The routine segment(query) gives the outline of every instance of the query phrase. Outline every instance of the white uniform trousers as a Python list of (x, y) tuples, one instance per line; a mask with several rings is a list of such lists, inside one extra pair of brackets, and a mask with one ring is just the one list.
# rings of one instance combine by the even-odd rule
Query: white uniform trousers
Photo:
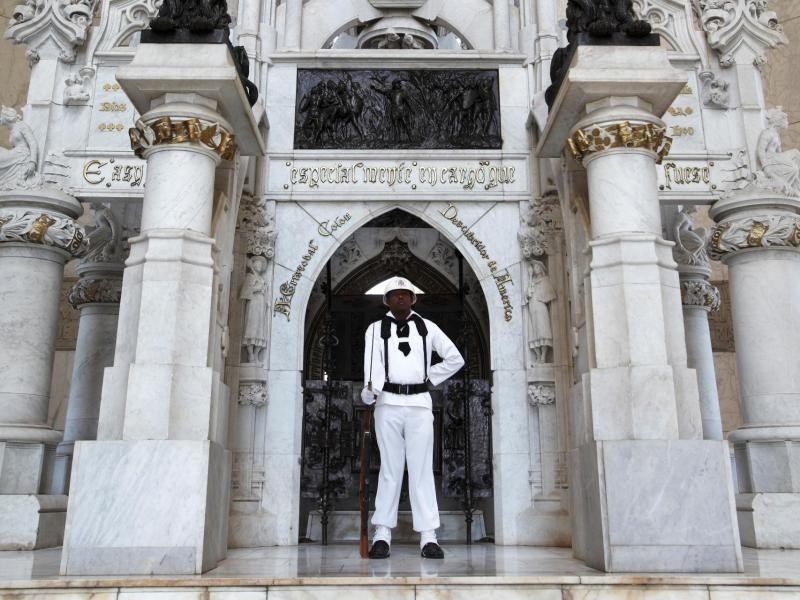
[(432, 462), (433, 454), (433, 412), (426, 407), (379, 404), (375, 410), (375, 430), (380, 452), (381, 464), (375, 501), (375, 511), (371, 521), (373, 525), (382, 525), (391, 529), (397, 525), (397, 515), (405, 462), (408, 466), (409, 490), (413, 521), (413, 529), (418, 532), (437, 529), (440, 524)]

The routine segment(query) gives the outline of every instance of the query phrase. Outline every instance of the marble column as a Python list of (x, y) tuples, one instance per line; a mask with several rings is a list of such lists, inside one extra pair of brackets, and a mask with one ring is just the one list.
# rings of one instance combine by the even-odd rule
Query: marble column
[(76, 199), (59, 191), (39, 188), (0, 192), (0, 297), (3, 309), (0, 313), (0, 326), (5, 342), (0, 350), (0, 550), (23, 550), (60, 545), (63, 534), (66, 500), (65, 496), (44, 496), (49, 490), (56, 444), (61, 440), (61, 432), (53, 430), (48, 423), (49, 394), (59, 315), (59, 303), (64, 265), (69, 258), (84, 253), (87, 245), (84, 230), (73, 220), (84, 212)]
[[(221, 161), (237, 160), (239, 151), (263, 155), (263, 143), (226, 44), (141, 44), (131, 64), (117, 70), (117, 79), (142, 116), (130, 133), (133, 151), (147, 160), (147, 184), (142, 206), (141, 234), (130, 239), (130, 254), (124, 273), (114, 363), (104, 376), (97, 441), (76, 442), (61, 570), (65, 574), (192, 574), (210, 570), (226, 555), (231, 462), (225, 439), (229, 395), (221, 374), (214, 369), (211, 328), (215, 318), (215, 259), (219, 254), (211, 237), (216, 170)], [(191, 68), (193, 78), (183, 76)]]
[(83, 262), (77, 269), (80, 279), (69, 291), (69, 301), (80, 313), (73, 370), (66, 413), (63, 439), (57, 448), (52, 490), (53, 494), (68, 494), (74, 446), (75, 441), (96, 439), (104, 369), (113, 365), (124, 264), (120, 262), (100, 262), (92, 260)]
[(728, 267), (737, 361), (740, 381), (742, 426), (728, 436), (734, 450), (738, 483), (737, 507), (742, 543), (747, 546), (763, 548), (800, 548), (800, 528), (797, 517), (800, 512), (800, 341), (797, 334), (800, 322), (800, 198), (787, 196), (779, 190), (761, 188), (755, 185), (722, 198), (711, 208), (710, 215), (719, 223), (711, 236), (711, 249)]
[(509, 0), (494, 0), (493, 5), (494, 41), (494, 47), (496, 51), (507, 52), (511, 50), (511, 40), (510, 23), (509, 4)]
[(711, 266), (707, 248), (709, 233), (705, 228), (695, 229), (692, 217), (695, 208), (688, 205), (666, 220), (671, 220), (671, 236), (674, 242), (673, 256), (678, 265), (683, 312), (688, 366), (696, 371), (698, 384), (703, 435), (704, 439), (723, 439), (721, 418), (712, 345), (708, 320), (709, 312), (718, 310), (720, 305), (719, 290), (708, 282), (711, 272)]
[(296, 51), (300, 50), (301, 46), (302, 20), (303, 0), (286, 0), (286, 6), (284, 32), (284, 49)]
[(569, 73), (556, 98), (538, 150), (541, 156), (554, 155), (565, 140), (572, 156), (586, 168), (590, 218), (591, 262), (587, 293), (591, 366), (573, 391), (582, 427), (574, 433), (569, 455), (575, 554), (593, 567), (609, 571), (741, 571), (742, 561), (734, 510), (730, 468), (725, 441), (703, 440), (697, 381), (694, 371), (688, 368), (678, 275), (669, 242), (663, 240), (655, 163), (669, 150), (664, 124), (659, 118), (680, 91), (686, 77), (670, 65), (665, 50), (657, 47), (578, 47)]

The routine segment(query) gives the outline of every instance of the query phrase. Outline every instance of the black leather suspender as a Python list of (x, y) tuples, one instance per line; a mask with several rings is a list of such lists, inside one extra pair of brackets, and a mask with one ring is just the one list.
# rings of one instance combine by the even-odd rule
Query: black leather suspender
[[(393, 322), (397, 324), (401, 323), (389, 316), (384, 316), (381, 321), (381, 334), (384, 344), (384, 354), (385, 382), (389, 384), (389, 364), (388, 341), (391, 334), (391, 325)], [(424, 378), (423, 385), (427, 378), (428, 365), (427, 360), (427, 337), (428, 331), (423, 319), (419, 315), (413, 314), (408, 320), (414, 322), (418, 332), (422, 338), (423, 346), (423, 356)]]

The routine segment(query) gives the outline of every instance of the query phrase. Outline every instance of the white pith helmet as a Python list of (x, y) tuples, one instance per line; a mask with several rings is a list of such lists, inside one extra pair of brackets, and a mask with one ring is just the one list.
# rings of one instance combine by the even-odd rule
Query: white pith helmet
[(405, 290), (410, 292), (412, 300), (411, 305), (415, 304), (417, 299), (415, 291), (410, 282), (403, 278), (394, 278), (385, 285), (383, 296), (383, 304), (388, 306), (388, 296), (390, 292), (397, 290)]

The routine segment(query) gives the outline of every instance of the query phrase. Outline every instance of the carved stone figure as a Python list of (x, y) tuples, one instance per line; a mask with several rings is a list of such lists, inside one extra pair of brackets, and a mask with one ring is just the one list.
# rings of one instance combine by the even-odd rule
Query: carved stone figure
[(257, 198), (245, 193), (242, 198), (239, 227), (246, 242), (246, 254), (251, 255), (262, 255), (269, 261), (274, 257), (277, 232), (274, 213), (275, 209), (274, 201), (270, 202), (263, 198)]
[(794, 197), (800, 197), (800, 149), (782, 150), (779, 130), (788, 128), (788, 118), (781, 106), (767, 111), (766, 116), (767, 127), (759, 137), (757, 147), (757, 156), (761, 169), (755, 175), (755, 185)]
[(691, 216), (695, 209), (693, 205), (681, 209), (676, 218), (673, 230), (675, 245), (673, 249), (673, 254), (677, 263), (682, 265), (695, 266), (710, 268), (710, 262), (707, 250), (707, 244), (710, 234), (705, 228), (695, 228)]
[(546, 361), (548, 349), (552, 348), (553, 342), (553, 336), (549, 308), (549, 304), (557, 298), (554, 287), (547, 273), (545, 265), (540, 261), (533, 260), (530, 264), (530, 276), (526, 294), (528, 318), (528, 345), (532, 352), (536, 363), (542, 363)]
[(84, 66), (76, 73), (70, 74), (65, 80), (65, 86), (63, 94), (64, 105), (76, 105), (85, 104), (90, 98), (90, 93), (88, 85), (95, 71), (92, 67)]
[(124, 261), (127, 248), (123, 240), (123, 233), (122, 228), (112, 211), (108, 206), (96, 208), (94, 217), (95, 223), (94, 227), (88, 234), (89, 250), (85, 258), (85, 262), (101, 262), (118, 263)]
[(702, 71), (697, 75), (702, 83), (701, 98), (705, 106), (716, 108), (728, 109), (730, 100), (729, 89), (729, 84), (725, 81), (717, 76), (713, 71)]
[(10, 132), (11, 149), (0, 148), (0, 190), (28, 189), (41, 183), (41, 176), (39, 172), (39, 146), (32, 129), (22, 121), (21, 115), (11, 108), (3, 106), (0, 110), (0, 124), (8, 128)]
[(246, 302), (244, 326), (242, 340), (247, 352), (249, 364), (258, 362), (260, 351), (266, 347), (267, 325), (266, 275), (267, 260), (262, 256), (251, 256), (247, 262), (247, 273), (239, 297)]

